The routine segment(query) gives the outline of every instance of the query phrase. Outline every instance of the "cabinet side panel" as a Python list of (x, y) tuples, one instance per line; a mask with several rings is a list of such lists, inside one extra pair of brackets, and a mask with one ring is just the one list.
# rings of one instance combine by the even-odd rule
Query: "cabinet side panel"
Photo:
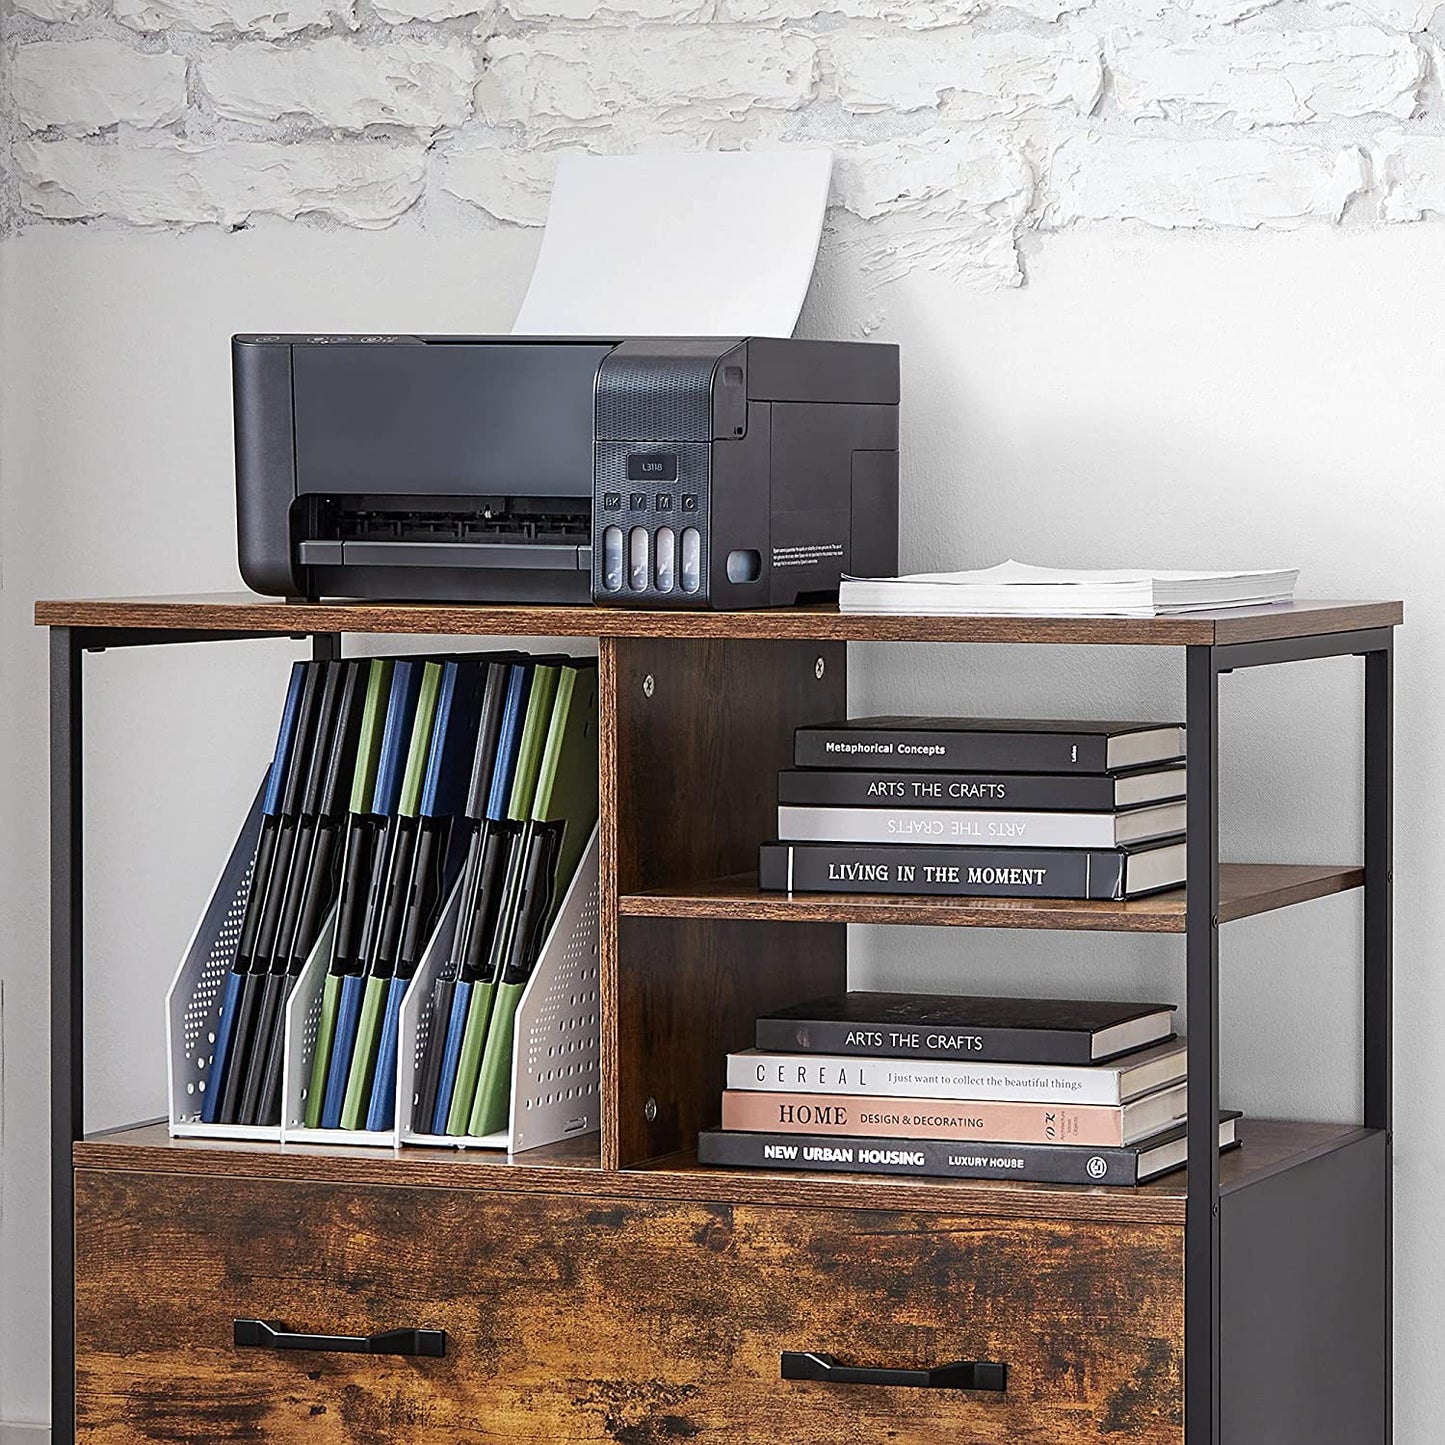
[(846, 988), (846, 930), (845, 925), (623, 918), (618, 936), (617, 1141), (620, 1168), (694, 1146), (698, 1129), (718, 1124), (727, 1052), (752, 1046), (757, 1015)]
[(1389, 1154), (1385, 1134), (1379, 1133), (1228, 1194), (1221, 1201), (1222, 1445), (1385, 1445), (1388, 1433)]
[(794, 728), (846, 714), (846, 645), (839, 643), (621, 639), (602, 643), (602, 702), (604, 1167), (622, 1167), (691, 1146), (698, 1129), (717, 1122), (726, 1051), (750, 1045), (757, 1014), (846, 987), (846, 930), (840, 926), (617, 919), (617, 895), (740, 873), (756, 874), (758, 844), (776, 835), (776, 773), (791, 763)]
[(621, 639), (613, 650), (618, 885), (623, 894), (757, 870), (757, 845), (776, 835), (776, 773), (791, 763), (795, 727), (846, 715), (846, 644), (837, 643)]
[(605, 638), (599, 639), (599, 981), (601, 1032), (601, 1164), (604, 1169), (618, 1168), (617, 1104), (619, 1083), (618, 1044), (618, 890), (617, 683), (617, 640)]

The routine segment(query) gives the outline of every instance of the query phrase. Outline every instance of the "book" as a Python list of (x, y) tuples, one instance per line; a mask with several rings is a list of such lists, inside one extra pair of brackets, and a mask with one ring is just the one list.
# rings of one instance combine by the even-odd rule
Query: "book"
[(778, 811), (778, 837), (790, 841), (949, 844), (967, 846), (1071, 848), (1107, 848), (1183, 834), (1185, 826), (1185, 803), (1177, 802), (1113, 812), (1025, 812), (939, 808), (829, 807), (779, 806)]
[(304, 1125), (309, 1128), (320, 1127), (345, 978), (348, 970), (359, 969), (366, 898), (376, 851), (376, 821), (369, 813), (377, 776), (385, 714), (392, 681), (393, 662), (374, 658), (368, 664), (366, 689), (352, 775), (331, 961), (323, 985), (322, 1002), (305, 1098)]
[(232, 1124), (245, 1122), (243, 1105), (247, 1080), (253, 1076), (257, 1026), (293, 869), (293, 861), (302, 832), (301, 805), (314, 749), (314, 738), (323, 687), (324, 664), (302, 663), (303, 679), (283, 781), (275, 845), (248, 974), (243, 978), (233, 1020), (229, 1054), (217, 1118), (218, 1122)]
[(471, 986), (445, 1132), (450, 1137), (461, 1137), (468, 1134), (499, 977), (520, 912), (532, 839), (527, 827), (561, 668), (549, 662), (533, 666), (525, 714), (516, 746), (499, 863), (501, 879), (488, 938), (474, 942)]
[(380, 887), (369, 904), (375, 916), (365, 967), (366, 978), (340, 1116), (341, 1129), (360, 1129), (365, 1125), (374, 1084), (379, 1048), (412, 878), (422, 786), (426, 775), (443, 666), (434, 660), (420, 663), (419, 680), (402, 750), (405, 757), (400, 784), (386, 825), (388, 834), (387, 861)]
[(1184, 798), (1187, 772), (1183, 766), (1147, 767), (1096, 774), (1050, 774), (885, 772), (848, 768), (788, 769), (778, 774), (778, 801), (780, 805), (827, 807), (996, 808), (1068, 812), (1100, 812)]
[(356, 877), (360, 894), (354, 896), (360, 923), (349, 940), (343, 940), (338, 928), (331, 972), (340, 975), (340, 990), (331, 1041), (331, 1058), (322, 1107), (321, 1128), (342, 1128), (342, 1118), (358, 1036), (365, 1047), (373, 1020), (379, 1018), (380, 1001), (374, 988), (368, 997), (367, 972), (384, 919), (384, 904), (400, 830), (394, 826), (407, 766), (410, 740), (423, 678), (424, 662), (420, 659), (405, 659), (394, 662), (367, 820), (373, 829), (370, 867)]
[(510, 734), (519, 734), (530, 675), (529, 667), (499, 659), (489, 666), (480, 706), (480, 717), (463, 815), (469, 823), (456, 917), (443, 966), (433, 988), (425, 1048), (413, 1104), (413, 1129), (419, 1133), (444, 1133), (452, 1098), (472, 984), (464, 972), (475, 939), (479, 951), (493, 916), (498, 866), (502, 845), (501, 827), (510, 775), (508, 769), (516, 751)]
[(340, 848), (346, 813), (346, 794), (351, 787), (367, 685), (368, 663), (356, 660), (337, 662), (341, 680), (335, 711), (330, 748), (315, 804), (316, 822), (300, 905), (283, 953), (278, 957), (272, 971), (284, 973), (275, 1023), (264, 1068), (257, 1123), (274, 1126), (281, 1122), (284, 1041), (284, 1005), (334, 906), (340, 881)]
[(768, 891), (896, 894), (953, 897), (1024, 897), (1119, 901), (1179, 886), (1184, 882), (1186, 853), (1184, 841), (1166, 841), (1107, 849), (984, 848), (947, 845), (905, 845), (771, 842), (760, 846), (759, 886)]
[(738, 1090), (822, 1092), (859, 1097), (959, 1100), (1010, 1100), (1079, 1105), (1118, 1105), (1186, 1078), (1186, 1047), (1185, 1041), (1173, 1036), (1165, 1042), (1128, 1054), (1114, 1063), (1077, 1065), (925, 1059), (894, 1059), (870, 1055), (804, 1054), (752, 1049), (728, 1054), (725, 1087)]
[(482, 682), (488, 668), (485, 659), (447, 661), (441, 665), (432, 735), (427, 752), (426, 772), (417, 806), (417, 824), (410, 873), (403, 887), (400, 919), (392, 949), (391, 970), (366, 1125), (369, 1131), (391, 1130), (396, 1114), (396, 1087), (401, 1005), (435, 925), (444, 899), (461, 866), (464, 850), (455, 824), (467, 801), (468, 782), (477, 740)]
[(580, 662), (561, 668), (550, 723), (539, 767), (530, 817), (532, 831), (518, 919), (498, 975), (496, 995), (486, 1041), (469, 1129), (472, 1136), (485, 1136), (508, 1127), (516, 1010), (527, 982), (593, 830), (598, 817), (598, 679), (595, 663)]
[(841, 1094), (725, 1091), (722, 1098), (721, 1128), (751, 1132), (941, 1140), (960, 1142), (1122, 1146), (1150, 1137), (1185, 1119), (1187, 1083), (1177, 1083), (1122, 1105), (1074, 1105), (1013, 1101), (952, 1101), (893, 1098), (859, 1099)]
[(322, 822), (318, 816), (321, 788), (332, 746), (345, 672), (344, 664), (336, 660), (308, 664), (319, 679), (319, 701), (304, 785), (294, 826), (288, 873), (276, 928), (266, 957), (257, 961), (265, 970), (239, 1109), (233, 1121), (248, 1126), (267, 1122), (261, 1118), (263, 1092), (278, 1033), (284, 1037), (282, 1007), (287, 989), (290, 947), (301, 910), (314, 847)]
[(1182, 758), (1185, 751), (1184, 729), (1180, 725), (1142, 722), (906, 716), (868, 717), (800, 727), (795, 730), (794, 762), (798, 768), (858, 768), (872, 770), (894, 766), (913, 771), (1096, 774)]
[(1009, 998), (854, 991), (792, 1005), (756, 1019), (756, 1046), (761, 1050), (932, 1060), (994, 1061), (1086, 1065), (1106, 1061), (1161, 1041), (1171, 1033), (1174, 1004)]
[[(1179, 1169), (1187, 1163), (1186, 1128), (1177, 1127), (1131, 1146), (983, 1145), (921, 1139), (858, 1138), (842, 1140), (824, 1135), (795, 1135), (722, 1130), (700, 1131), (696, 1156), (700, 1165), (736, 1168), (891, 1174), (904, 1176), (1131, 1187)], [(1218, 1136), (1221, 1153), (1239, 1147), (1236, 1111), (1222, 1112)]]
[(840, 585), (839, 610), (884, 613), (1082, 617), (1095, 616), (1149, 617), (1203, 610), (1276, 604), (1292, 600), (1299, 570), (1194, 571), (1173, 569), (1055, 569), (1027, 565), (1011, 559), (992, 568), (876, 579), (844, 577)]

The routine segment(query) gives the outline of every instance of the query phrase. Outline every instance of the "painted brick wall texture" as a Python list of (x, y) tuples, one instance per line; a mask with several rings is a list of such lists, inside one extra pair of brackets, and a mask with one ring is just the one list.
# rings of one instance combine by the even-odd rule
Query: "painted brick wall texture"
[(1156, 227), (1263, 227), (1417, 221), (1445, 214), (1445, 98), (1432, 0), (666, 0), (1, 0), (5, 183), (0, 185), (0, 227), (83, 222), (144, 227), (239, 226), (260, 215), (369, 228), (451, 212), (480, 227), (541, 225), (555, 160), (562, 151), (829, 144), (838, 157), (829, 235), (877, 282), (925, 265), (985, 288), (1021, 283), (1020, 237), (1085, 223), (1128, 220)]

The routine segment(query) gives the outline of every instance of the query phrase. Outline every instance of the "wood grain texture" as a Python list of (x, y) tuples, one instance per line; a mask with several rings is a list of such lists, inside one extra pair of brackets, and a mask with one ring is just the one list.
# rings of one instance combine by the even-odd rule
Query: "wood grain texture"
[(756, 868), (758, 844), (776, 834), (777, 772), (792, 765), (795, 728), (846, 717), (846, 647), (837, 643), (629, 640), (612, 644), (614, 699), (616, 882), (622, 895)]
[(718, 1123), (727, 1052), (751, 1045), (757, 1016), (778, 1008), (842, 991), (847, 987), (846, 930), (841, 924), (778, 924), (708, 920), (622, 920), (620, 924), (615, 994), (619, 1023), (616, 1107), (618, 1164), (622, 1168), (694, 1145), (698, 1130)]
[(38, 601), (34, 612), (37, 625), (85, 628), (157, 628), (272, 632), (280, 634), (319, 632), (515, 636), (834, 640), (1174, 646), (1265, 640), (1400, 625), (1404, 616), (1401, 602), (1302, 600), (1290, 605), (1151, 619), (1043, 619), (844, 615), (833, 606), (727, 613), (636, 610), (590, 606), (509, 606), (372, 603), (291, 603), (244, 593), (179, 596)]
[[(617, 918), (614, 889), (627, 891), (744, 866), (755, 860), (758, 843), (774, 827), (776, 772), (790, 761), (794, 727), (846, 713), (846, 651), (842, 644), (626, 639), (603, 643), (603, 864), (608, 880), (603, 906), (604, 927)], [(846, 934), (837, 925), (763, 926), (704, 920), (619, 921), (603, 954), (604, 1088), (611, 1110), (604, 1120), (603, 1162), (620, 1167), (691, 1146), (699, 1128), (716, 1122), (727, 1050), (747, 1045), (758, 1013), (846, 987)]]
[[(1180, 934), (1185, 931), (1185, 895), (1182, 889), (1124, 902), (1013, 898), (959, 899), (903, 895), (786, 893), (760, 890), (753, 872), (701, 883), (687, 883), (620, 896), (619, 911), (629, 917), (718, 918), (777, 921), (950, 926)], [(1364, 886), (1363, 868), (1308, 865), (1221, 864), (1221, 921), (1231, 921)]]
[[(219, 1191), (205, 1180), (84, 1171), (78, 1177), (78, 1438), (89, 1445), (270, 1440), (278, 1445), (450, 1445), (523, 1440), (574, 1445), (662, 1445), (687, 1440), (725, 1445), (832, 1445), (885, 1439), (907, 1445), (967, 1440), (972, 1445), (1182, 1445), (1183, 1230), (1169, 1226), (1115, 1227), (870, 1211), (850, 1213), (699, 1203), (590, 1203), (553, 1195), (489, 1195), (240, 1180)], [(1001, 1394), (781, 1382), (778, 1357), (787, 1349), (831, 1352), (847, 1363), (907, 1368), (978, 1358), (1008, 1365), (1008, 1389)], [(343, 1335), (419, 1325), (447, 1331), (447, 1357), (427, 1360), (234, 1348), (233, 1318), (277, 1319), (294, 1330)]]
[(621, 1067), (620, 1050), (621, 1025), (618, 1008), (618, 961), (619, 905), (618, 868), (619, 836), (617, 644), (614, 639), (599, 639), (599, 935), (601, 1162), (606, 1169), (618, 1168), (620, 1147), (617, 1103), (620, 1092)]
[[(222, 1181), (246, 1179), (487, 1192), (551, 1192), (597, 1199), (695, 1200), (824, 1208), (966, 1213), (980, 1217), (1184, 1224), (1185, 1175), (1182, 1170), (1135, 1189), (834, 1174), (735, 1171), (700, 1167), (692, 1150), (620, 1172), (596, 1168), (596, 1136), (518, 1155), (404, 1147), (392, 1153), (354, 1148), (170, 1139), (164, 1125), (147, 1125), (91, 1137), (74, 1145), (75, 1163), (82, 1169), (206, 1177), (218, 1191), (230, 1188)], [(1228, 1194), (1369, 1135), (1355, 1125), (1245, 1119), (1238, 1126), (1245, 1146), (1221, 1159), (1221, 1189)]]

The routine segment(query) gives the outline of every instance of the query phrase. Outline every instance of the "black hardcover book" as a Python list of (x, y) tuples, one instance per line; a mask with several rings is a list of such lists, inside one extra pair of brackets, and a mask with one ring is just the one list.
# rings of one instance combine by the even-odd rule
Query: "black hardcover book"
[(1170, 1036), (1175, 1006), (1165, 1004), (911, 994), (855, 991), (798, 1004), (759, 1018), (755, 1024), (756, 1047), (765, 1051), (895, 1058), (1090, 1065), (1142, 1049)]
[(1119, 901), (1178, 886), (1185, 879), (1185, 845), (1182, 839), (1162, 839), (1110, 849), (992, 848), (930, 844), (916, 845), (769, 842), (759, 848), (759, 884), (762, 889), (792, 892), (864, 893), (966, 897), (1019, 897)]
[(889, 716), (855, 719), (798, 728), (795, 734), (795, 764), (801, 768), (895, 769), (934, 772), (1023, 772), (1096, 774), (1181, 758), (1184, 754), (1184, 728), (1175, 724), (1061, 720)]
[[(934, 1140), (842, 1139), (832, 1136), (745, 1133), (718, 1129), (699, 1132), (697, 1154), (699, 1164), (736, 1168), (885, 1174), (926, 1177), (1132, 1187), (1178, 1169), (1187, 1163), (1186, 1129), (1180, 1126), (1131, 1146), (1098, 1148), (1054, 1145), (1000, 1145), (960, 1144)], [(1237, 1111), (1221, 1112), (1219, 1135), (1221, 1153), (1239, 1147), (1236, 1130)]]
[(778, 780), (778, 803), (785, 806), (898, 807), (953, 809), (996, 809), (1074, 812), (1103, 812), (1184, 798), (1186, 770), (1180, 766), (1124, 770), (1101, 774), (1045, 774), (888, 772), (841, 768), (781, 771)]

